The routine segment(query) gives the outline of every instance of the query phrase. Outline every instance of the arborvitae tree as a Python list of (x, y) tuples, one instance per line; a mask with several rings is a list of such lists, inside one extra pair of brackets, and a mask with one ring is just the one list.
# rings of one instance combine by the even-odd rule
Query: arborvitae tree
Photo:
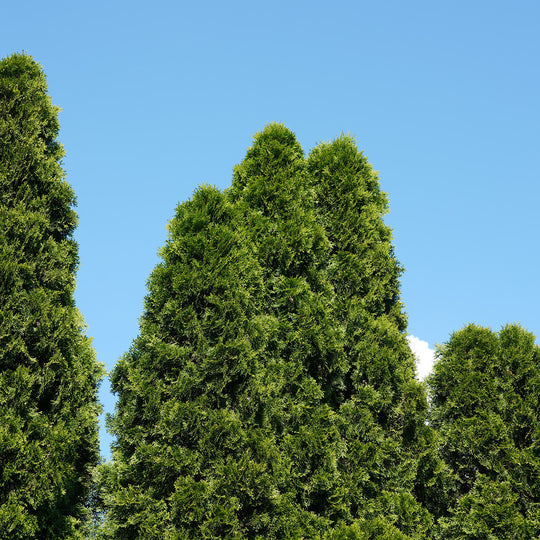
[(341, 482), (342, 517), (346, 522), (357, 521), (365, 529), (369, 524), (383, 521), (408, 534), (425, 536), (430, 525), (430, 516), (411, 495), (420, 482), (418, 468), (419, 458), (430, 455), (431, 430), (424, 425), (427, 404), (423, 388), (415, 379), (414, 359), (406, 341), (406, 318), (400, 299), (399, 279), (402, 269), (394, 255), (391, 230), (382, 220), (388, 209), (387, 195), (380, 189), (378, 178), (363, 154), (359, 152), (353, 139), (343, 136), (333, 142), (321, 144), (312, 151), (308, 160), (308, 171), (315, 194), (317, 211), (331, 246), (328, 256), (328, 278), (335, 292), (335, 316), (345, 331), (343, 348), (346, 370), (338, 392), (328, 399), (340, 416), (340, 430), (344, 451), (338, 463), (342, 478)]
[[(250, 171), (249, 186), (242, 186), (242, 166), (237, 169), (231, 193), (222, 194), (209, 186), (198, 190), (191, 201), (180, 205), (170, 227), (170, 239), (162, 252), (163, 262), (152, 274), (139, 339), (113, 372), (113, 389), (120, 395), (116, 416), (111, 424), (118, 438), (114, 455), (117, 466), (103, 472), (109, 493), (104, 496), (111, 511), (107, 528), (113, 536), (154, 535), (197, 537), (297, 537), (320, 530), (327, 522), (301, 505), (297, 491), (302, 481), (291, 474), (291, 456), (281, 450), (291, 430), (298, 430), (299, 417), (307, 414), (316, 384), (303, 366), (322, 349), (331, 347), (318, 327), (324, 324), (317, 312), (326, 308), (315, 296), (298, 267), (313, 267), (311, 246), (325, 243), (324, 232), (317, 226), (313, 212), (302, 212), (305, 177), (303, 156), (290, 131), (278, 128), (285, 141), (267, 131), (258, 137), (243, 165), (244, 173), (262, 145), (273, 143), (276, 153), (267, 159), (265, 177), (257, 186), (254, 171)], [(143, 456), (150, 446), (161, 456), (166, 448), (174, 448), (174, 460), (167, 468), (150, 454), (152, 468)], [(141, 381), (151, 376), (147, 394)], [(135, 493), (126, 506), (127, 489)], [(142, 478), (139, 470), (155, 471)], [(309, 368), (317, 371), (320, 361)], [(268, 208), (258, 206), (264, 200)]]
[(540, 348), (534, 344), (534, 336), (517, 325), (506, 326), (497, 333), (475, 325), (470, 325), (451, 336), (450, 340), (438, 351), (438, 359), (429, 380), (432, 397), (431, 424), (440, 431), (441, 455), (452, 472), (451, 497), (449, 507), (438, 508), (440, 538), (508, 538), (531, 539), (540, 536), (540, 392)]
[(88, 518), (87, 500), (91, 486), (91, 473), (99, 458), (97, 418), (100, 409), (97, 400), (97, 387), (102, 375), (102, 368), (96, 361), (89, 339), (85, 336), (83, 320), (74, 303), (75, 271), (78, 263), (77, 246), (72, 236), (77, 221), (74, 192), (65, 180), (61, 162), (63, 149), (56, 139), (59, 129), (56, 107), (51, 104), (44, 75), (39, 65), (28, 55), (16, 54), (0, 62), (0, 418), (0, 538), (65, 538), (80, 535), (81, 524)]
[[(350, 227), (376, 226), (380, 234), (362, 251), (349, 246), (339, 249), (340, 238), (330, 226), (329, 204), (323, 207), (314, 156), (310, 169), (292, 132), (274, 123), (257, 135), (243, 162), (235, 169), (232, 187), (224, 193), (205, 187), (198, 190), (191, 201), (180, 205), (169, 227), (170, 238), (162, 252), (163, 260), (151, 276), (139, 337), (113, 372), (113, 388), (120, 398), (111, 426), (116, 437), (113, 466), (102, 468), (103, 496), (110, 513), (105, 533), (118, 538), (148, 537), (193, 538), (371, 538), (406, 538), (406, 534), (421, 534), (430, 520), (407, 491), (414, 487), (416, 463), (411, 456), (422, 430), (425, 399), (422, 389), (414, 382), (414, 364), (404, 336), (405, 319), (398, 302), (399, 267), (392, 254), (389, 229), (380, 220), (387, 201), (374, 180), (365, 187), (362, 174), (344, 162), (331, 174), (350, 174), (349, 187), (359, 185), (379, 202), (366, 207), (372, 221), (349, 221)], [(387, 265), (365, 277), (370, 286), (347, 288), (345, 274), (367, 269), (371, 265)], [(358, 264), (340, 270), (337, 253), (348, 250)], [(349, 195), (347, 189), (336, 193), (336, 200)], [(380, 257), (370, 254), (369, 248), (382, 251)], [(356, 236), (373, 234), (356, 230)]]
[[(334, 313), (335, 298), (326, 270), (330, 245), (315, 212), (314, 193), (310, 186), (302, 150), (294, 135), (282, 125), (272, 124), (256, 137), (243, 162), (236, 167), (230, 196), (239, 205), (248, 224), (247, 230), (255, 247), (258, 261), (263, 270), (264, 286), (263, 311), (275, 329), (263, 353), (262, 362), (265, 369), (278, 375), (275, 396), (282, 403), (281, 416), (268, 424), (276, 435), (280, 452), (289, 465), (288, 473), (290, 477), (295, 501), (314, 516), (319, 516), (319, 532), (328, 530), (342, 505), (338, 494), (342, 481), (336, 464), (343, 451), (335, 411), (331, 405), (341, 388), (346, 368), (343, 352), (343, 329)], [(308, 537), (314, 534), (305, 525), (299, 532), (300, 536)]]
[(115, 466), (103, 468), (104, 500), (110, 511), (104, 534), (117, 538), (193, 538), (294, 537), (315, 518), (299, 508), (293, 497), (288, 463), (278, 450), (276, 426), (284, 422), (282, 396), (284, 377), (279, 361), (267, 366), (262, 363), (263, 351), (280, 346), (278, 321), (264, 313), (263, 273), (237, 208), (229, 202), (227, 196), (210, 187), (201, 187), (191, 200), (180, 205), (169, 227), (170, 237), (162, 252), (163, 262), (152, 273), (139, 337), (115, 369), (112, 377), (113, 389), (119, 396), (116, 416), (111, 421), (112, 430), (117, 436), (114, 452)]

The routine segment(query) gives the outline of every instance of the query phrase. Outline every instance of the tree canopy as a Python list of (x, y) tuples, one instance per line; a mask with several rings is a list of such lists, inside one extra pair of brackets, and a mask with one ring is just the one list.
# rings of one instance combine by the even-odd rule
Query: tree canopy
[(42, 67), (25, 53), (0, 60), (0, 445), (0, 539), (97, 538), (222, 539), (261, 538), (270, 539), (529, 539), (540, 538), (540, 350), (533, 335), (519, 325), (507, 325), (498, 332), (470, 323), (437, 349), (437, 361), (426, 385), (416, 380), (414, 358), (406, 340), (407, 318), (400, 297), (401, 266), (394, 253), (391, 229), (383, 222), (389, 202), (370, 163), (349, 135), (319, 144), (306, 156), (292, 131), (274, 122), (255, 135), (243, 161), (234, 168), (231, 186), (223, 191), (205, 184), (176, 208), (158, 264), (151, 273), (138, 336), (110, 374), (118, 402), (107, 424), (115, 437), (112, 462), (99, 464), (97, 388), (103, 376), (73, 297), (79, 250), (73, 236), (77, 223), (75, 195), (63, 171), (57, 107), (51, 103)]
[(96, 392), (102, 373), (84, 329), (84, 322), (74, 302), (75, 271), (78, 263), (77, 246), (72, 236), (77, 223), (74, 192), (65, 180), (61, 162), (64, 151), (57, 139), (59, 127), (56, 107), (51, 104), (42, 68), (30, 57), (22, 53), (0, 60), (0, 417), (0, 537), (5, 538), (65, 538), (81, 535), (81, 526), (88, 518), (87, 500), (91, 490), (91, 473), (99, 458), (97, 419), (99, 411)]
[(414, 380), (414, 362), (405, 338), (406, 319), (399, 298), (400, 266), (394, 256), (389, 228), (381, 221), (388, 204), (374, 172), (349, 136), (317, 147), (306, 160), (293, 132), (279, 124), (270, 124), (256, 137), (243, 162), (234, 169), (232, 186), (223, 192), (208, 186), (200, 187), (191, 199), (179, 206), (169, 226), (169, 239), (161, 252), (162, 260), (150, 277), (139, 336), (112, 373), (113, 389), (120, 399), (109, 426), (116, 437), (113, 464), (102, 469), (103, 496), (109, 515), (105, 529), (112, 537), (231, 538), (375, 537), (382, 529), (394, 539), (423, 534), (431, 518), (410, 493), (415, 484), (426, 402), (422, 387)]
[(441, 538), (537, 538), (540, 533), (540, 392), (540, 348), (535, 345), (534, 335), (517, 325), (508, 325), (497, 332), (471, 324), (452, 335), (449, 341), (439, 350), (437, 362), (429, 381), (432, 396), (431, 423), (440, 434), (440, 454), (452, 473), (447, 504), (438, 509)]
[[(109, 513), (106, 531), (114, 536), (153, 535), (299, 537), (382, 527), (410, 532), (426, 520), (415, 501), (407, 499), (416, 523), (394, 516), (379, 517), (414, 483), (411, 425), (420, 421), (413, 409), (423, 410), (421, 390), (415, 386), (412, 358), (404, 339), (405, 320), (399, 300), (399, 266), (392, 251), (390, 230), (381, 222), (387, 201), (370, 166), (349, 137), (318, 147), (307, 160), (293, 134), (282, 125), (271, 124), (256, 137), (243, 162), (235, 168), (232, 187), (224, 192), (205, 185), (176, 210), (161, 262), (152, 274), (139, 337), (114, 370), (111, 380), (120, 400), (110, 427), (117, 436), (114, 466), (101, 468), (103, 494)], [(91, 485), (90, 472), (97, 463), (96, 388), (102, 375), (73, 299), (78, 247), (72, 237), (76, 224), (75, 197), (61, 166), (63, 148), (58, 142), (57, 108), (51, 105), (42, 68), (27, 55), (15, 55), (1, 64), (2, 206), (2, 322), (4, 347), (2, 352), (4, 497), (0, 517), (11, 537), (78, 535)], [(342, 204), (334, 208), (324, 195), (334, 190)], [(398, 467), (391, 481), (384, 471), (391, 464)], [(352, 277), (361, 268), (363, 278)]]

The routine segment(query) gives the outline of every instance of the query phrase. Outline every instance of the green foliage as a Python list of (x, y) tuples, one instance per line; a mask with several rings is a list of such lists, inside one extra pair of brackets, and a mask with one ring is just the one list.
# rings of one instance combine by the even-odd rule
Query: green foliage
[(393, 254), (390, 231), (381, 220), (387, 204), (374, 172), (349, 137), (318, 146), (307, 160), (293, 134), (282, 125), (272, 124), (256, 136), (243, 162), (235, 168), (232, 187), (223, 193), (205, 185), (190, 200), (180, 205), (169, 227), (169, 239), (161, 253), (163, 259), (151, 275), (139, 336), (112, 372), (113, 389), (119, 397), (116, 413), (108, 422), (115, 437), (114, 462), (101, 468), (101, 496), (108, 513), (103, 535), (116, 538), (422, 538), (431, 524), (429, 514), (411, 494), (419, 480), (418, 457), (428, 453), (430, 432), (424, 422), (427, 405), (424, 390), (414, 379), (414, 363), (404, 335), (406, 321), (399, 299), (400, 267)]
[(470, 325), (451, 336), (450, 341), (439, 350), (439, 359), (429, 380), (432, 396), (431, 423), (440, 431), (440, 453), (452, 473), (448, 504), (435, 511), (440, 517), (441, 538), (536, 538), (540, 533), (540, 457), (538, 443), (540, 437), (540, 349), (534, 344), (534, 336), (517, 325), (505, 326), (498, 334), (486, 328)]
[(98, 462), (97, 416), (99, 412), (96, 391), (102, 372), (84, 330), (83, 320), (74, 304), (73, 295), (77, 262), (77, 246), (71, 236), (78, 220), (74, 211), (75, 195), (66, 181), (60, 163), (64, 151), (56, 139), (59, 128), (56, 109), (48, 98), (45, 77), (39, 65), (26, 55), (16, 54), (0, 62), (0, 417), (0, 537), (13, 539), (78, 537), (81, 523), (90, 516), (85, 504), (91, 488), (91, 470)]
[(418, 465), (433, 455), (432, 432), (424, 423), (427, 406), (424, 389), (414, 378), (414, 360), (405, 338), (406, 318), (399, 297), (399, 277), (402, 270), (394, 255), (390, 231), (381, 218), (387, 211), (387, 196), (380, 189), (377, 175), (350, 137), (343, 136), (330, 143), (322, 143), (312, 151), (307, 161), (310, 184), (315, 193), (317, 213), (331, 245), (327, 261), (327, 274), (334, 292), (334, 315), (343, 329), (343, 352), (345, 369), (339, 389), (332, 400), (341, 420), (340, 436), (345, 451), (340, 461), (341, 483), (348, 506), (339, 519), (371, 519), (384, 516), (401, 531), (413, 535), (425, 535), (431, 523), (429, 514), (409, 494), (406, 505), (389, 501), (403, 501), (401, 493), (415, 493), (426, 472)]

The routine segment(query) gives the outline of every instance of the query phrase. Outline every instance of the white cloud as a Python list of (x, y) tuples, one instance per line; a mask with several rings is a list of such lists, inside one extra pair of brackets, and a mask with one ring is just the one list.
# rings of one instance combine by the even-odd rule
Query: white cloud
[(416, 366), (419, 379), (422, 380), (431, 372), (434, 362), (434, 357), (435, 351), (429, 348), (429, 343), (409, 334), (407, 338), (411, 349), (416, 358)]

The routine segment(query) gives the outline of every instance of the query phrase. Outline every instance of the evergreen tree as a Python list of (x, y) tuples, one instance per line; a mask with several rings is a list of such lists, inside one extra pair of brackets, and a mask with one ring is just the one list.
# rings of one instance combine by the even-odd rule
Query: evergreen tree
[[(426, 404), (422, 388), (414, 382), (414, 364), (404, 336), (405, 319), (398, 301), (400, 269), (391, 252), (390, 232), (380, 218), (387, 202), (374, 176), (368, 186), (359, 170), (349, 171), (346, 159), (330, 173), (335, 177), (350, 175), (347, 188), (334, 194), (340, 205), (348, 205), (349, 188), (374, 192), (375, 204), (367, 209), (372, 221), (359, 223), (349, 216), (349, 227), (376, 226), (378, 233), (357, 230), (352, 234), (377, 237), (361, 252), (356, 245), (341, 247), (339, 234), (332, 229), (330, 204), (322, 200), (316, 163), (324, 151), (307, 161), (294, 135), (282, 125), (272, 124), (256, 136), (243, 162), (235, 168), (232, 187), (223, 194), (211, 187), (200, 188), (191, 200), (179, 206), (169, 228), (170, 237), (162, 252), (163, 261), (152, 274), (138, 338), (113, 372), (113, 388), (119, 397), (116, 414), (109, 424), (117, 438), (113, 465), (102, 468), (103, 497), (110, 514), (105, 533), (117, 538), (346, 538), (401, 538), (424, 532), (430, 518), (406, 490), (413, 489), (416, 467), (412, 449), (418, 450)], [(354, 271), (385, 264), (365, 277), (366, 287), (346, 285)], [(348, 251), (356, 266), (339, 266), (341, 253)], [(360, 156), (354, 147), (353, 160)]]
[(400, 299), (399, 279), (402, 269), (394, 254), (391, 229), (382, 220), (388, 209), (387, 195), (381, 191), (377, 176), (363, 154), (359, 152), (353, 139), (346, 135), (330, 143), (322, 143), (311, 152), (308, 161), (308, 172), (315, 195), (318, 214), (331, 246), (328, 256), (328, 277), (335, 294), (335, 316), (344, 329), (343, 349), (346, 369), (341, 380), (339, 391), (327, 398), (340, 416), (340, 431), (344, 452), (339, 461), (342, 509), (340, 517), (347, 522), (360, 522), (362, 530), (382, 521), (406, 534), (425, 536), (431, 523), (429, 515), (412, 496), (421, 482), (420, 458), (432, 457), (432, 431), (424, 423), (427, 405), (424, 389), (415, 379), (414, 359), (406, 341), (406, 318)]
[(201, 187), (191, 200), (179, 206), (169, 227), (170, 237), (162, 252), (163, 261), (152, 273), (139, 336), (112, 374), (113, 389), (119, 396), (116, 415), (110, 423), (117, 440), (114, 451), (115, 466), (103, 468), (104, 500), (110, 511), (105, 533), (116, 538), (215, 538), (272, 537), (280, 530), (284, 536), (294, 537), (294, 530), (304, 524), (295, 514), (305, 514), (291, 498), (287, 466), (277, 448), (275, 426), (283, 421), (281, 398), (283, 382), (279, 375), (280, 365), (266, 367), (261, 364), (261, 352), (276, 342), (277, 324), (263, 309), (263, 274), (237, 210), (222, 193), (212, 187)]
[(75, 271), (78, 263), (77, 246), (72, 237), (77, 220), (73, 190), (65, 181), (61, 161), (63, 150), (56, 138), (59, 130), (56, 109), (48, 96), (45, 77), (39, 65), (28, 55), (16, 54), (0, 62), (0, 417), (0, 538), (38, 539), (77, 537), (89, 511), (85, 505), (91, 489), (91, 473), (99, 458), (97, 419), (99, 411), (96, 391), (102, 372), (84, 330), (83, 320), (74, 303)]
[[(114, 468), (104, 469), (105, 501), (111, 510), (107, 529), (115, 537), (184, 535), (188, 537), (298, 537), (310, 530), (314, 533), (327, 522), (301, 506), (295, 489), (301, 480), (292, 476), (290, 457), (281, 450), (294, 418), (306, 413), (309, 406), (299, 393), (312, 394), (316, 383), (303, 385), (308, 352), (327, 345), (317, 331), (321, 323), (316, 312), (325, 306), (310, 301), (314, 295), (297, 268), (311, 265), (311, 244), (324, 244), (324, 235), (311, 213), (301, 213), (305, 164), (300, 148), (289, 131), (277, 126), (277, 133), (262, 132), (242, 165), (236, 171), (232, 191), (223, 194), (211, 187), (199, 188), (192, 200), (180, 205), (169, 227), (170, 239), (162, 251), (163, 263), (152, 273), (139, 338), (113, 372), (113, 389), (120, 396), (112, 428), (117, 437)], [(243, 174), (256, 162), (261, 145), (275, 146), (275, 155), (267, 159), (265, 176), (257, 186), (254, 171), (249, 171), (249, 186), (242, 186)], [(154, 457), (156, 453), (169, 461), (167, 467)], [(142, 478), (140, 470), (155, 472)]]
[(429, 380), (432, 396), (431, 422), (440, 432), (442, 456), (452, 473), (450, 506), (438, 509), (441, 538), (537, 538), (540, 533), (540, 456), (538, 444), (540, 437), (540, 348), (534, 344), (534, 336), (517, 325), (508, 325), (496, 333), (486, 328), (470, 325), (451, 336), (450, 340), (439, 350), (437, 363)]
[[(325, 233), (317, 218), (314, 199), (302, 150), (293, 133), (280, 124), (271, 124), (257, 135), (243, 162), (235, 168), (231, 193), (232, 198), (242, 209), (260, 266), (263, 270), (265, 315), (275, 328), (261, 358), (263, 366), (275, 374), (276, 397), (281, 403), (280, 417), (268, 425), (276, 435), (280, 453), (287, 464), (287, 473), (291, 480), (294, 499), (299, 506), (318, 518), (318, 530), (321, 534), (331, 526), (341, 504), (336, 492), (340, 487), (341, 480), (337, 464), (342, 451), (337, 416), (331, 402), (341, 386), (346, 367), (343, 352), (343, 329), (334, 316), (334, 292), (327, 278), (326, 268), (330, 246)], [(300, 530), (300, 536), (310, 537), (315, 534), (305, 527)]]

